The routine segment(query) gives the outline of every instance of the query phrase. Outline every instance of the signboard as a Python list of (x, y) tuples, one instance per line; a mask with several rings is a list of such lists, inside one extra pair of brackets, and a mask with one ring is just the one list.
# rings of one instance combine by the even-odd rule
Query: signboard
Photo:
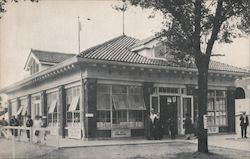
[(243, 113), (241, 112), (246, 112), (247, 115), (250, 115), (250, 99), (248, 98), (246, 99), (236, 99), (235, 102), (235, 115), (240, 115)]
[(94, 114), (92, 113), (86, 113), (85, 116), (88, 117), (94, 117)]
[(205, 115), (207, 114), (203, 115), (204, 129), (208, 129), (208, 124), (207, 115)]
[(113, 130), (112, 131), (112, 137), (130, 137), (131, 135), (131, 130), (129, 129), (115, 129)]
[(58, 135), (58, 129), (60, 128), (56, 127), (54, 128), (50, 128), (50, 135)]
[(68, 128), (68, 137), (71, 138), (77, 139), (81, 139), (81, 128)]
[(207, 130), (208, 128), (208, 134), (219, 133), (219, 127), (217, 126), (208, 126)]

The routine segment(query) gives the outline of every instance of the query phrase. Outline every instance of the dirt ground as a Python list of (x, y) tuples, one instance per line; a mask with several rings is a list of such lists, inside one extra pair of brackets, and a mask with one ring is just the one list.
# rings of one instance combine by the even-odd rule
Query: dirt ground
[[(244, 151), (229, 149), (222, 148), (213, 146), (209, 146), (210, 153), (208, 154), (197, 153), (197, 144), (195, 144), (184, 142), (177, 142), (179, 143), (173, 141), (168, 143), (145, 144), (141, 145), (134, 145), (112, 146), (86, 147), (70, 148), (60, 149), (58, 150), (54, 148), (45, 146), (37, 145), (33, 145), (28, 143), (18, 142), (16, 144), (16, 158), (42, 159), (66, 159), (70, 158), (77, 159), (83, 158), (82, 159), (126, 159), (176, 159), (174, 158), (183, 159), (191, 159), (195, 158), (200, 159), (200, 158), (205, 159), (233, 159), (250, 159), (250, 151)], [(11, 158), (12, 156), (11, 140), (0, 139), (0, 158)]]

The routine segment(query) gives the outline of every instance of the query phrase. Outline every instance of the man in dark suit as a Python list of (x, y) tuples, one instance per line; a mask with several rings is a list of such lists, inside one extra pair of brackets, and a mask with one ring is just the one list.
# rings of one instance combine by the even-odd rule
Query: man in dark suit
[(243, 137), (247, 138), (246, 133), (247, 135), (247, 127), (249, 124), (248, 115), (247, 117), (246, 112), (242, 112), (244, 113), (240, 116), (240, 120), (241, 132), (242, 139)]

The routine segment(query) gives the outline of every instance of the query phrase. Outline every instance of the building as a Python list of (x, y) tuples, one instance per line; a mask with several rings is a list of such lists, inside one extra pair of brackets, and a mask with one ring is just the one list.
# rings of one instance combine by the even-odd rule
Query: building
[[(235, 95), (236, 93), (235, 99), (236, 97), (235, 104), (235, 131), (238, 137), (241, 137), (241, 132), (240, 121), (239, 119), (243, 112), (246, 112), (246, 114), (249, 118), (250, 112), (250, 76), (246, 77), (245, 77), (239, 80), (236, 80), (235, 83), (236, 88)], [(247, 136), (249, 136), (250, 134), (249, 128), (248, 126)]]
[[(47, 124), (50, 131), (50, 135), (59, 135), (64, 138), (84, 138), (117, 137), (144, 136), (145, 126), (145, 119), (148, 115), (151, 109), (160, 113), (165, 125), (164, 131), (167, 135), (167, 131), (166, 121), (170, 118), (174, 118), (178, 134), (184, 134), (183, 121), (185, 118), (185, 113), (189, 113), (195, 122), (197, 115), (197, 100), (196, 96), (197, 84), (197, 70), (194, 64), (189, 62), (176, 62), (170, 54), (161, 54), (167, 49), (158, 38), (153, 37), (140, 41), (134, 38), (123, 35), (86, 50), (77, 55), (51, 52), (32, 49), (25, 65), (25, 70), (30, 71), (30, 76), (12, 85), (1, 90), (0, 92), (8, 95), (9, 116), (14, 115), (20, 116), (21, 121), (25, 121), (27, 113), (33, 118), (37, 115), (47, 117)], [(219, 132), (234, 132), (234, 96), (235, 86), (234, 81), (246, 74), (245, 70), (211, 60), (208, 81), (208, 124), (210, 133)]]

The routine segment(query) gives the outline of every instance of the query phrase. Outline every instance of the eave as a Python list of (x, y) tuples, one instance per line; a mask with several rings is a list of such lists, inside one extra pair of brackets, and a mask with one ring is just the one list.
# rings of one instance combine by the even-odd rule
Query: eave
[(1, 89), (0, 92), (1, 93), (8, 93), (16, 90), (30, 84), (35, 82), (44, 80), (54, 75), (59, 74), (66, 71), (70, 70), (74, 68), (76, 63), (78, 62), (78, 60), (76, 56), (73, 57), (68, 59), (56, 65), (49, 67), (49, 68), (36, 73), (26, 78), (11, 85)]

